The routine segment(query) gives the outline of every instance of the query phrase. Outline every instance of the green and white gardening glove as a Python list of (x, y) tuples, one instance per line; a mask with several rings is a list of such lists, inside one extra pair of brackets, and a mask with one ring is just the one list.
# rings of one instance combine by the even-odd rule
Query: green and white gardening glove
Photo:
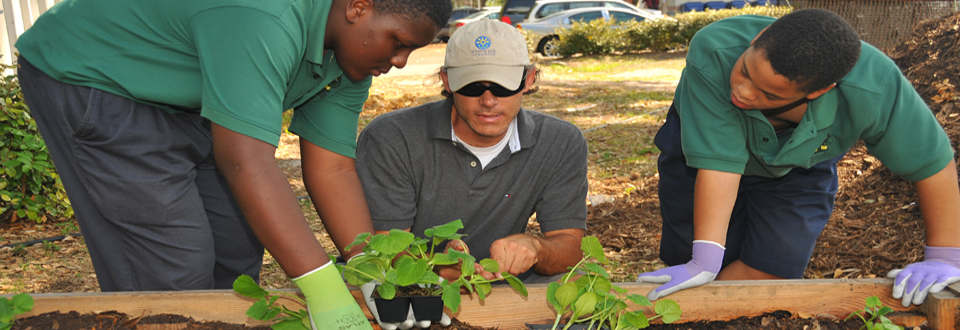
[[(382, 330), (394, 330), (398, 329), (405, 330), (411, 329), (415, 326), (422, 329), (427, 329), (431, 327), (432, 322), (428, 320), (418, 322), (416, 321), (412, 306), (409, 309), (406, 320), (398, 323), (392, 322), (381, 322), (375, 301), (372, 295), (376, 288), (380, 283), (376, 281), (372, 281), (360, 286), (361, 293), (368, 308), (378, 324), (380, 325)], [(444, 326), (448, 326), (451, 324), (451, 320), (448, 315), (444, 312), (439, 323)]]
[(346, 286), (341, 276), (331, 261), (324, 265), (292, 280), (298, 287), (305, 298), (310, 318), (310, 327), (315, 330), (372, 330), (372, 327), (355, 299)]

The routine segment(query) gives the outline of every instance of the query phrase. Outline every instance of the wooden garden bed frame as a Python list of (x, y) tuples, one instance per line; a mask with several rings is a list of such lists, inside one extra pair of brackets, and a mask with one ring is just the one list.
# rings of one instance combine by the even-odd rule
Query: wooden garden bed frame
[[(829, 280), (718, 281), (699, 287), (678, 292), (667, 297), (678, 302), (683, 312), (681, 322), (701, 320), (728, 320), (743, 316), (756, 316), (778, 310), (785, 310), (794, 314), (807, 317), (829, 315), (842, 319), (852, 312), (863, 308), (866, 297), (879, 296), (884, 304), (897, 311), (891, 318), (900, 325), (913, 326), (925, 323), (935, 329), (960, 329), (957, 319), (960, 314), (960, 282), (931, 297), (921, 306), (902, 307), (900, 301), (891, 297), (891, 281), (887, 279), (872, 279), (854, 280)], [(244, 313), (252, 302), (228, 290), (210, 290), (206, 291), (41, 294), (34, 294), (35, 304), (34, 310), (20, 317), (26, 317), (54, 311), (87, 313), (115, 311), (134, 317), (161, 314), (176, 314), (191, 317), (198, 321), (218, 321), (238, 324), (261, 325), (266, 323), (249, 319)], [(525, 298), (517, 294), (508, 286), (497, 286), (483, 303), (474, 296), (465, 296), (457, 318), (470, 324), (507, 330), (525, 328), (525, 323), (552, 323), (554, 315), (545, 298), (546, 284), (527, 285), (529, 296)], [(657, 286), (652, 284), (630, 283), (616, 283), (634, 293), (645, 294)], [(353, 290), (354, 295), (369, 317), (358, 290)]]

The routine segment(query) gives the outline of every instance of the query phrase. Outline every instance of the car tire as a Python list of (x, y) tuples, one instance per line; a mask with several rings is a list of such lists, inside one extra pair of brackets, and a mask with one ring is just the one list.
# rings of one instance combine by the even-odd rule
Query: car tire
[(538, 50), (543, 56), (548, 57), (560, 57), (559, 48), (559, 36), (549, 36), (542, 39), (539, 45)]

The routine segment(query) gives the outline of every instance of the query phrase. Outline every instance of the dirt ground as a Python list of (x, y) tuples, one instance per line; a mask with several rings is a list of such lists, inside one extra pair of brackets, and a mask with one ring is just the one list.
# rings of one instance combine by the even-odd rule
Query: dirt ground
[[(925, 233), (913, 184), (894, 175), (860, 145), (852, 149), (839, 164), (840, 187), (833, 216), (819, 239), (804, 278), (864, 278), (883, 277), (888, 271), (922, 259)], [(617, 196), (612, 202), (589, 206), (588, 234), (599, 237), (609, 257), (621, 263), (621, 277), (626, 278), (658, 265), (660, 222), (656, 175), (636, 175), (590, 182), (591, 191)], [(37, 238), (64, 235), (76, 230), (69, 222), (37, 224), (18, 222), (10, 223), (8, 218), (0, 218), (0, 277), (13, 280), (0, 286), (0, 290), (23, 292), (81, 292), (98, 291), (89, 263), (74, 261), (85, 249), (80, 240), (67, 235), (65, 240), (38, 244), (26, 249), (11, 244)], [(921, 25), (916, 36), (892, 52), (892, 57), (928, 102), (948, 134), (955, 150), (960, 150), (960, 93), (953, 84), (960, 82), (960, 13), (951, 17)], [(33, 274), (51, 273), (60, 275), (36, 284)], [(627, 185), (637, 187), (624, 195)]]

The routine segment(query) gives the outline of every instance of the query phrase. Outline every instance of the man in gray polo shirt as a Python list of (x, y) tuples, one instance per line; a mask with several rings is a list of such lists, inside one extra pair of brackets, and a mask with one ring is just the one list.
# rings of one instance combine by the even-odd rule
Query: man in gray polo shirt
[[(580, 242), (584, 232), (587, 212), (585, 202), (588, 187), (586, 141), (577, 127), (560, 119), (521, 108), (521, 96), (532, 92), (537, 75), (535, 66), (531, 65), (523, 36), (509, 24), (483, 19), (457, 30), (448, 42), (444, 66), (440, 73), (447, 99), (385, 114), (375, 119), (360, 133), (356, 164), (371, 212), (375, 230), (406, 229), (422, 237), (425, 229), (459, 219), (465, 224), (463, 242), (451, 242), (448, 247), (468, 251), (478, 260), (489, 257), (497, 261), (502, 269), (529, 282), (565, 272), (581, 259)], [(543, 237), (524, 234), (529, 217), (535, 213), (543, 233)], [(458, 266), (440, 270), (440, 275), (449, 279), (459, 276)], [(497, 275), (486, 272), (485, 276), (491, 279)]]

